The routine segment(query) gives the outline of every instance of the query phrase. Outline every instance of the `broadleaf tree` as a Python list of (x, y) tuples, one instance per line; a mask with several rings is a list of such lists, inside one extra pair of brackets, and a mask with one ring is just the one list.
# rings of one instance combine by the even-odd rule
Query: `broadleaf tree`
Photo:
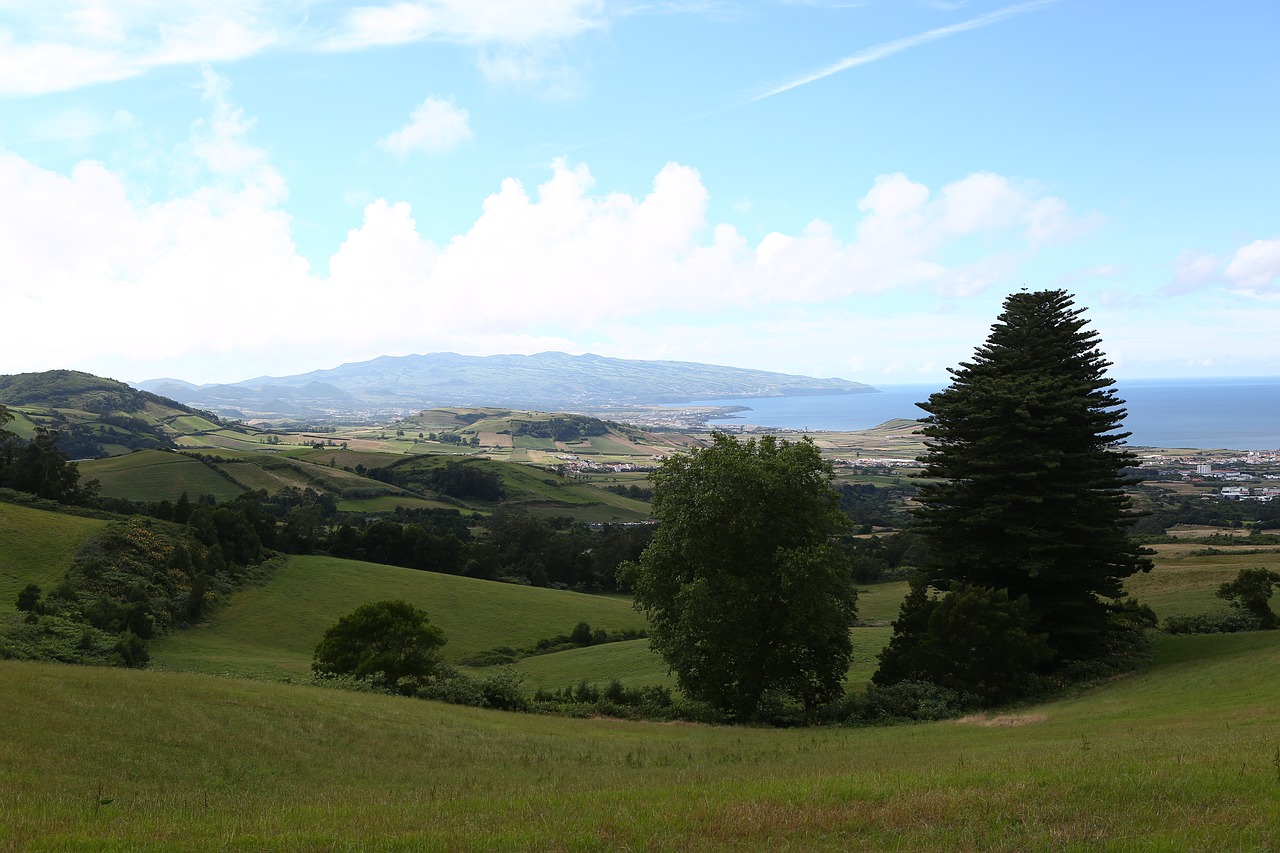
[(838, 538), (848, 524), (831, 483), (832, 473), (812, 441), (789, 442), (770, 436), (743, 441), (718, 433), (710, 446), (667, 459), (653, 476), (653, 512), (659, 523), (654, 538), (630, 572), (637, 606), (648, 615), (652, 647), (665, 658), (686, 695), (706, 701), (737, 719), (750, 719), (766, 691), (787, 695), (810, 711), (838, 696), (851, 656), (850, 630), (856, 615), (856, 594)]
[(429, 622), (427, 613), (404, 600), (387, 600), (366, 603), (340, 619), (326, 631), (314, 652), (313, 671), (326, 675), (346, 675), (361, 679), (376, 679), (394, 691), (410, 692), (412, 680), (431, 676), (439, 665), (438, 649), (447, 643), (442, 630)]
[[(929, 541), (931, 558), (925, 570), (928, 584), (943, 594), (965, 586), (1006, 592), (1009, 602), (1026, 599), (1032, 633), (1045, 635), (1052, 654), (1044, 665), (1105, 655), (1125, 577), (1152, 568), (1146, 551), (1127, 535), (1133, 520), (1123, 471), (1137, 460), (1121, 443), (1129, 434), (1120, 430), (1126, 413), (1105, 370), (1110, 366), (1099, 347), (1100, 340), (1064, 290), (1029, 292), (1024, 290), (1008, 296), (987, 340), (969, 361), (951, 370), (952, 384), (919, 406), (925, 410), (925, 482), (917, 497), (918, 531)], [(910, 654), (913, 637), (895, 638), (895, 655)], [(882, 670), (911, 670), (901, 661), (882, 660)]]

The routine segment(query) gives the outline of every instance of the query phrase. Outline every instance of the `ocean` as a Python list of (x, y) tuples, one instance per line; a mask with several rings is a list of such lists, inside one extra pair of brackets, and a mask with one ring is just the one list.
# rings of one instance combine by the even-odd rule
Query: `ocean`
[[(1123, 428), (1133, 433), (1126, 441), (1131, 446), (1280, 450), (1280, 378), (1203, 379), (1117, 380), (1116, 389), (1128, 412)], [(695, 401), (696, 405), (743, 406), (751, 408), (721, 422), (780, 428), (835, 431), (866, 429), (896, 418), (916, 419), (926, 414), (914, 405), (942, 388), (943, 384), (879, 385), (880, 393), (865, 394)]]

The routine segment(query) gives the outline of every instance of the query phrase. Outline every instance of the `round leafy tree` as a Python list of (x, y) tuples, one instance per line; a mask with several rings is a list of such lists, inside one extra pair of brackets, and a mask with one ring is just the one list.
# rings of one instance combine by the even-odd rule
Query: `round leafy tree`
[(811, 710), (839, 695), (851, 654), (850, 630), (856, 614), (856, 597), (846, 561), (834, 538), (848, 526), (831, 483), (831, 471), (812, 442), (787, 443), (771, 436), (743, 442), (719, 433), (711, 446), (666, 460), (654, 476), (653, 511), (660, 525), (632, 572), (637, 606), (648, 615), (652, 645), (671, 666), (683, 691), (741, 719), (752, 716), (766, 690), (786, 694)]
[(952, 372), (952, 384), (923, 403), (927, 453), (923, 475), (934, 481), (920, 487), (917, 529), (929, 540), (931, 557), (926, 576), (931, 586), (943, 591), (966, 586), (1005, 591), (1009, 601), (1027, 600), (1032, 633), (1046, 635), (1055, 660), (1085, 659), (1103, 654), (1113, 623), (1109, 617), (1129, 575), (1152, 568), (1147, 552), (1127, 536), (1132, 520), (1123, 471), (1137, 460), (1119, 444), (1129, 433), (1118, 431), (1126, 413), (1105, 372), (1110, 365), (1098, 348), (1099, 340), (1064, 290), (1010, 294), (984, 346)]
[(329, 628), (316, 648), (312, 668), (316, 673), (377, 679), (392, 689), (404, 691), (406, 679), (425, 677), (433, 674), (439, 662), (437, 650), (447, 642), (440, 628), (430, 624), (426, 613), (408, 602), (400, 600), (387, 600), (362, 605)]

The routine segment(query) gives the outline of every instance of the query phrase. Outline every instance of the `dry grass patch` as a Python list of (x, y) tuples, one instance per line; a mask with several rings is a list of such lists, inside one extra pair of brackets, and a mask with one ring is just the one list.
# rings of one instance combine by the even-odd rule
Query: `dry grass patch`
[(985, 727), (1015, 727), (1043, 723), (1048, 719), (1048, 715), (1041, 713), (1027, 713), (1023, 714), (1013, 714), (997, 715), (979, 714), (969, 715), (956, 720), (956, 724), (975, 725)]

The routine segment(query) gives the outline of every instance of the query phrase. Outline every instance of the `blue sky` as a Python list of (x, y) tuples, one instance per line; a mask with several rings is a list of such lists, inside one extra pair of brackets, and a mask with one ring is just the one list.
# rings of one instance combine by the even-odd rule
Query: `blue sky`
[(387, 354), (447, 351), (475, 354), (552, 351), (698, 361), (889, 384), (935, 381), (983, 341), (1005, 295), (1019, 288), (1068, 288), (1085, 307), (1120, 378), (1280, 375), (1280, 50), (1280, 5), (1262, 0), (1209, 3), (1098, 0), (789, 2), (546, 0), (439, 0), (354, 4), (301, 0), (0, 2), (0, 373), (70, 367), (133, 381), (167, 375), (201, 383), (294, 373)]

